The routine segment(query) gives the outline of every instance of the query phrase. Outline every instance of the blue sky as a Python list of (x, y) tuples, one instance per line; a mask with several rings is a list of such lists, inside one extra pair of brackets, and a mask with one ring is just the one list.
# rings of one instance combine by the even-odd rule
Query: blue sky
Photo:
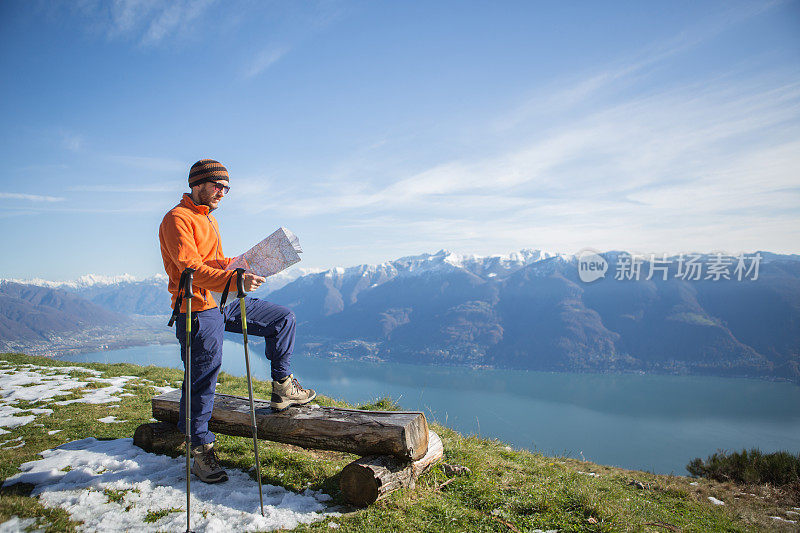
[(217, 212), (226, 255), (237, 255), (282, 224), (296, 232), (305, 250), (303, 266), (323, 268), (375, 262), (446, 248), (459, 253), (495, 254), (531, 247), (572, 254), (585, 247), (651, 252), (746, 251), (800, 253), (800, 2), (253, 2), (120, 0), (83, 2), (7, 1), (0, 4), (0, 147), (5, 169), (0, 197), (0, 222), (6, 250), (0, 257), (0, 277), (66, 280), (88, 273), (146, 276), (163, 271), (156, 235), (161, 218), (180, 199), (190, 164), (204, 156), (218, 159), (230, 168), (232, 190)]

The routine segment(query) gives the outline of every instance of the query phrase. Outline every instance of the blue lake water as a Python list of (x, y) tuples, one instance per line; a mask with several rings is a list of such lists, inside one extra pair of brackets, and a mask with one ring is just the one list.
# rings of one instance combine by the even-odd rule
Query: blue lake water
[[(605, 464), (660, 473), (686, 474), (685, 466), (693, 457), (706, 457), (718, 449), (734, 450), (757, 447), (764, 451), (786, 450), (800, 453), (800, 386), (756, 380), (682, 376), (578, 374), (420, 366), (391, 363), (367, 363), (359, 361), (337, 361), (295, 354), (292, 359), (293, 371), (304, 386), (316, 389), (318, 393), (360, 404), (389, 395), (405, 409), (424, 411), (428, 417), (466, 434), (477, 434), (550, 455), (564, 455)], [(147, 346), (68, 356), (62, 359), (79, 362), (126, 363), (182, 368), (178, 344)], [(242, 344), (225, 340), (223, 370), (238, 377), (246, 375)], [(251, 346), (251, 364), (255, 379), (268, 379), (269, 373), (262, 345)]]

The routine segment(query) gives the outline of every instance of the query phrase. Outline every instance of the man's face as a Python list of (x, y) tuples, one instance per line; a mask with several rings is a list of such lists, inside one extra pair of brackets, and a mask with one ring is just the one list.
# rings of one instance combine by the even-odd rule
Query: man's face
[(209, 207), (209, 211), (213, 211), (217, 208), (219, 203), (226, 193), (224, 187), (227, 187), (228, 182), (224, 180), (221, 180), (216, 182), (206, 182), (192, 188), (193, 192), (192, 196), (196, 204), (201, 205), (205, 205)]

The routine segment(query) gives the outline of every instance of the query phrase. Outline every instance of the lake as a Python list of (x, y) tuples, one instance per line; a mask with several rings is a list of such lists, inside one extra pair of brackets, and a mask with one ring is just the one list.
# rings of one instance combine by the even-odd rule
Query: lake
[[(582, 374), (419, 366), (393, 363), (369, 363), (358, 361), (337, 361), (294, 354), (292, 361), (293, 371), (303, 385), (325, 395), (358, 404), (389, 396), (407, 410), (418, 410), (437, 421), (463, 433), (502, 440), (515, 447), (655, 473), (686, 475), (685, 466), (693, 457), (706, 457), (718, 449), (733, 450), (756, 447), (764, 451), (785, 450), (800, 453), (800, 387), (792, 384), (743, 379), (685, 376)], [(146, 346), (67, 356), (60, 359), (76, 362), (126, 363), (182, 368), (178, 344)], [(246, 375), (242, 344), (225, 340), (223, 370), (238, 377)], [(251, 345), (251, 368), (256, 379), (268, 379), (269, 373), (262, 345)]]

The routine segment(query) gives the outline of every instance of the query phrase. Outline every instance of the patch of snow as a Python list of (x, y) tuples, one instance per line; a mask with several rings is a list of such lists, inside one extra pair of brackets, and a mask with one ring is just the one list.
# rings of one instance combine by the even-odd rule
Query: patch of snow
[(579, 474), (588, 476), (593, 477), (599, 477), (599, 474), (591, 472), (586, 472), (578, 471), (577, 473)]
[[(56, 401), (54, 405), (67, 405), (73, 403), (86, 403), (95, 404), (110, 403), (119, 400), (119, 396), (132, 394), (124, 392), (124, 386), (128, 381), (138, 379), (134, 376), (121, 376), (113, 378), (102, 378), (100, 371), (76, 366), (60, 367), (46, 367), (27, 364), (18, 365), (15, 369), (6, 363), (0, 367), (0, 428), (0, 434), (5, 434), (10, 429), (31, 423), (40, 415), (51, 415), (54, 410), (47, 408), (33, 408), (23, 409), (13, 406), (20, 401), (33, 402), (42, 402), (71, 394), (76, 389), (83, 389), (93, 382), (109, 386), (81, 391), (82, 397), (70, 400)], [(78, 379), (71, 376), (66, 372), (77, 372), (88, 373), (91, 377)]]
[(18, 416), (14, 416), (15, 413), (22, 412), (24, 410), (6, 405), (0, 405), (0, 426), (11, 429), (30, 423), (36, 419), (36, 415)]
[(152, 387), (156, 392), (159, 395), (171, 392), (177, 390), (176, 388), (168, 386), (161, 387), (159, 386), (152, 386)]
[(18, 444), (14, 446), (4, 446), (3, 448), (7, 450), (20, 448), (25, 446), (26, 444), (26, 442), (24, 440)]
[[(84, 521), (83, 531), (184, 531), (186, 523), (185, 459), (147, 453), (133, 445), (131, 438), (104, 441), (89, 438), (68, 443), (41, 453), (42, 459), (20, 465), (21, 472), (7, 479), (2, 486), (18, 483), (31, 483), (35, 486), (32, 492), (46, 506), (63, 508), (76, 520)], [(228, 469), (229, 482), (217, 484), (205, 484), (193, 477), (191, 488), (191, 527), (196, 532), (216, 532), (291, 529), (302, 523), (311, 523), (340, 513), (328, 512), (325, 503), (332, 498), (322, 492), (306, 489), (301, 495), (273, 485), (263, 485), (265, 517), (261, 517), (257, 484), (247, 473), (237, 469)], [(152, 524), (143, 521), (148, 512), (173, 508), (181, 510), (169, 513)], [(113, 502), (102, 492), (106, 489), (126, 492), (121, 502)], [(68, 466), (72, 467), (67, 473), (63, 469)]]
[(115, 378), (88, 378), (89, 381), (108, 384), (110, 386), (98, 389), (93, 389), (88, 391), (84, 391), (84, 395), (82, 398), (55, 402), (56, 405), (66, 405), (74, 403), (80, 403), (97, 404), (110, 403), (118, 400), (118, 394), (124, 391), (123, 387), (127, 381), (138, 378), (130, 376), (120, 376)]
[(693, 486), (697, 486), (700, 484), (697, 482), (691, 482), (690, 485)]
[(714, 497), (713, 496), (709, 496), (708, 499), (712, 504), (717, 505), (725, 505), (725, 502)]
[(48, 431), (48, 435), (53, 435), (58, 433), (62, 431), (63, 430), (57, 429), (59, 430), (54, 430)]
[(15, 515), (8, 520), (0, 524), (0, 533), (16, 533), (27, 530), (35, 525), (38, 519), (34, 518), (29, 518), (21, 519)]
[(791, 523), (792, 524), (796, 523), (796, 521), (792, 520), (785, 519), (781, 517), (777, 516), (770, 516), (770, 518), (776, 521), (787, 523)]
[(127, 421), (122, 420), (118, 420), (117, 421), (116, 416), (108, 416), (97, 420), (100, 422), (108, 424), (115, 423), (122, 423)]
[(45, 400), (69, 394), (71, 390), (87, 386), (88, 382), (73, 378), (67, 374), (47, 375), (31, 370), (24, 370), (11, 375), (3, 371), (0, 375), (0, 397), (7, 403), (15, 403), (19, 401), (28, 401), (32, 402)]

